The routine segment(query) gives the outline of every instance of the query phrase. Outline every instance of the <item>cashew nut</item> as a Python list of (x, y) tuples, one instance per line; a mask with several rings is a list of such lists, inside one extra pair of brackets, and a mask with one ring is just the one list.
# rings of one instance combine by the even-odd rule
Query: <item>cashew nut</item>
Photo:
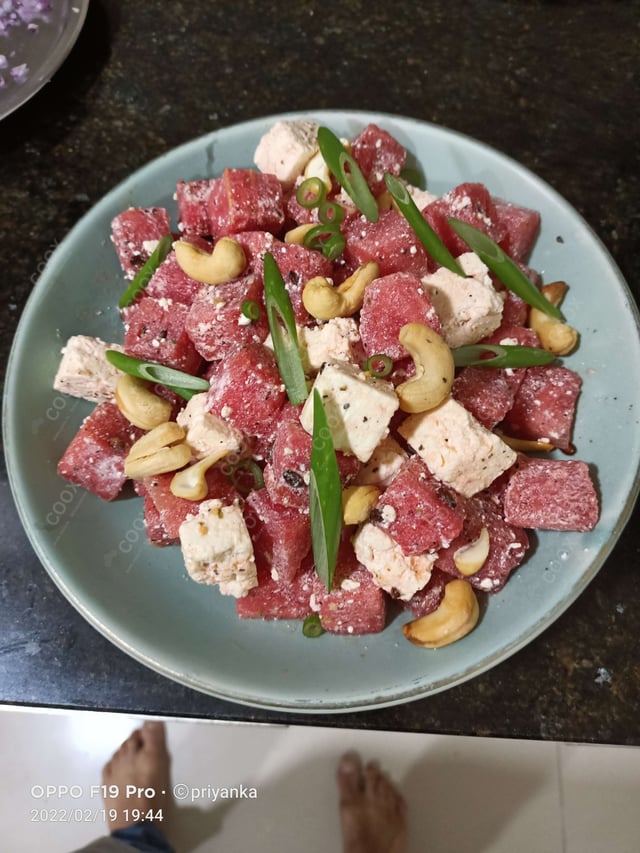
[(210, 467), (226, 455), (228, 451), (226, 449), (212, 454), (175, 474), (170, 483), (170, 492), (177, 497), (195, 501), (205, 498), (209, 489), (205, 476)]
[(453, 561), (460, 573), (466, 576), (471, 576), (477, 573), (484, 565), (488, 557), (490, 549), (490, 538), (489, 533), (486, 527), (482, 527), (479, 536), (472, 542), (457, 549), (453, 555)]
[(303, 245), (306, 234), (312, 229), (316, 227), (318, 223), (314, 222), (302, 224), (286, 232), (284, 236), (284, 242), (290, 244)]
[(217, 285), (235, 279), (243, 272), (247, 265), (247, 260), (242, 246), (236, 241), (229, 237), (222, 237), (215, 244), (211, 254), (186, 241), (177, 241), (174, 245), (177, 262), (184, 273), (194, 280), (211, 285)]
[(347, 317), (357, 312), (362, 307), (365, 289), (379, 274), (378, 264), (374, 261), (368, 261), (357, 270), (339, 286), (334, 287), (329, 280), (321, 276), (315, 277), (308, 281), (303, 290), (303, 303), (307, 311), (317, 319), (325, 321), (339, 317)]
[(456, 579), (446, 584), (443, 601), (435, 611), (404, 625), (402, 629), (406, 638), (416, 645), (426, 648), (439, 648), (452, 643), (467, 635), (477, 624), (479, 617), (479, 605), (473, 589), (467, 580)]
[(502, 441), (514, 450), (525, 453), (538, 452), (550, 452), (555, 449), (555, 445), (548, 441), (537, 439), (522, 439), (505, 435), (500, 432), (499, 436)]
[(165, 422), (154, 428), (139, 439), (131, 448), (124, 464), (124, 471), (126, 476), (132, 479), (141, 479), (181, 468), (191, 460), (191, 448), (184, 442), (185, 434), (184, 429), (174, 422)]
[(399, 341), (407, 349), (414, 361), (416, 372), (414, 376), (396, 388), (401, 410), (410, 413), (419, 413), (431, 410), (441, 404), (449, 395), (454, 378), (455, 366), (451, 351), (441, 336), (430, 327), (419, 323), (409, 323), (402, 327), (399, 334)]
[(149, 388), (149, 384), (143, 380), (127, 374), (121, 374), (117, 380), (115, 392), (115, 401), (120, 411), (133, 425), (145, 430), (150, 430), (162, 423), (168, 421), (171, 415), (172, 406), (169, 401), (158, 396)]
[[(529, 327), (537, 333), (541, 344), (544, 349), (556, 355), (567, 355), (575, 348), (578, 342), (578, 333), (574, 328), (554, 317), (551, 317), (538, 309), (531, 307), (529, 317)], [(542, 287), (541, 292), (549, 302), (555, 306), (560, 305), (568, 289), (567, 283), (558, 280)]]
[(305, 166), (303, 175), (305, 179), (313, 177), (317, 177), (322, 181), (326, 188), (327, 192), (331, 192), (333, 187), (329, 169), (319, 150), (310, 159)]
[(381, 493), (380, 489), (372, 485), (348, 486), (342, 493), (343, 519), (345, 525), (359, 524), (368, 520), (371, 511), (375, 505)]

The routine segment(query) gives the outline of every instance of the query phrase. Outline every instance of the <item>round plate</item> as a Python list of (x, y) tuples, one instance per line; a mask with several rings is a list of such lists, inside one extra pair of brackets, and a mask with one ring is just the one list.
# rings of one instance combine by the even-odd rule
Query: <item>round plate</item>
[(7, 71), (3, 72), (6, 85), (0, 91), (0, 120), (10, 114), (33, 96), (47, 83), (69, 54), (78, 37), (84, 23), (88, 7), (89, 0), (62, 0), (53, 4), (46, 20), (37, 20), (37, 31), (28, 31), (26, 24), (10, 29), (7, 36), (0, 38), (0, 54), (6, 55), (12, 65), (26, 63), (28, 67), (28, 75), (23, 83), (14, 82)]
[[(111, 218), (128, 206), (166, 206), (175, 220), (174, 188), (177, 180), (217, 176), (224, 167), (250, 167), (258, 140), (278, 118), (301, 118), (301, 113), (265, 118), (218, 131), (189, 143), (153, 161), (116, 187), (80, 221), (51, 257), (23, 313), (10, 358), (4, 412), (5, 439), (10, 479), (21, 517), (34, 548), (57, 586), (86, 619), (120, 648), (149, 667), (189, 687), (236, 702), (288, 711), (331, 712), (366, 709), (405, 702), (445, 690), (486, 670), (513, 654), (546, 628), (575, 600), (601, 567), (629, 516), (638, 491), (640, 375), (638, 310), (616, 266), (586, 223), (555, 191), (521, 166), (485, 145), (436, 126), (395, 116), (354, 112), (318, 112), (305, 115), (350, 138), (371, 121), (385, 128), (409, 149), (423, 167), (430, 191), (439, 194), (464, 181), (482, 181), (494, 195), (540, 210), (543, 225), (531, 262), (548, 280), (565, 279), (570, 285), (564, 313), (582, 334), (579, 350), (564, 361), (584, 380), (574, 435), (578, 458), (590, 463), (602, 501), (601, 521), (591, 533), (540, 533), (526, 562), (513, 575), (502, 592), (488, 599), (480, 624), (466, 639), (434, 652), (409, 645), (400, 629), (407, 616), (396, 617), (382, 634), (359, 637), (324, 636), (316, 641), (303, 638), (299, 622), (238, 621), (233, 600), (187, 578), (178, 548), (155, 549), (145, 541), (141, 500), (131, 497), (108, 504), (58, 478), (55, 465), (92, 405), (51, 390), (63, 343), (78, 332), (120, 342), (123, 332), (116, 304), (124, 282), (109, 235)], [(621, 341), (625, 352), (624, 371), (620, 363)]]

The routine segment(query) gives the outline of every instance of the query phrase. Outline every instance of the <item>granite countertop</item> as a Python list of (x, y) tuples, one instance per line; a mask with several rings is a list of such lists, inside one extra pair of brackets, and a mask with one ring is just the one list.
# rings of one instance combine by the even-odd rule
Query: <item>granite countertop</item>
[[(92, 0), (83, 32), (71, 54), (50, 83), (22, 108), (0, 123), (1, 349), (3, 365), (22, 309), (46, 257), (78, 219), (116, 183), (150, 159), (204, 132), (265, 114), (314, 108), (351, 108), (390, 112), (434, 122), (484, 141), (525, 164), (553, 186), (584, 216), (610, 251), (638, 299), (637, 258), (640, 245), (640, 91), (638, 76), (640, 3), (465, 2), (436, 0), (422, 5), (350, 0), (337, 4), (272, 2), (269, 21), (259, 2), (182, 2)], [(449, 691), (406, 705), (355, 714), (319, 716), (260, 711), (214, 699), (169, 681), (126, 656), (90, 627), (54, 587), (26, 539), (16, 513), (3, 466), (0, 478), (0, 703), (108, 710), (194, 717), (629, 744), (640, 744), (637, 698), (640, 694), (640, 582), (637, 508), (611, 556), (592, 584), (555, 624), (519, 653), (489, 672)]]

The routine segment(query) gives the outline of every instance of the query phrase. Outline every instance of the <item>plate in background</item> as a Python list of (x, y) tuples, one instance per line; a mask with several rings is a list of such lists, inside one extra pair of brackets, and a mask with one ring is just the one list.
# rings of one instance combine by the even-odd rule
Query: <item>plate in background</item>
[[(116, 305), (124, 283), (108, 232), (112, 217), (128, 206), (167, 206), (175, 223), (175, 181), (219, 175), (224, 167), (250, 167), (257, 142), (276, 119), (300, 114), (264, 118), (221, 130), (175, 149), (140, 169), (102, 199), (74, 228), (52, 255), (24, 310), (9, 360), (4, 405), (4, 435), (10, 481), (19, 512), (32, 544), (55, 584), (86, 619), (121, 649), (153, 669), (182, 684), (225, 699), (265, 708), (326, 713), (373, 708), (410, 701), (450, 688), (496, 665), (535, 638), (579, 596), (601, 567), (631, 513), (638, 492), (640, 449), (640, 351), (638, 310), (614, 262), (584, 220), (549, 186), (506, 156), (465, 136), (416, 120), (362, 112), (315, 112), (303, 114), (350, 138), (372, 120), (396, 136), (421, 163), (431, 191), (439, 195), (462, 181), (481, 181), (497, 196), (540, 210), (543, 227), (530, 262), (547, 280), (565, 279), (571, 287), (562, 309), (582, 334), (580, 348), (563, 362), (578, 372), (584, 381), (574, 433), (577, 456), (590, 464), (601, 495), (603, 515), (591, 533), (540, 533), (528, 559), (512, 576), (502, 592), (490, 598), (479, 626), (463, 640), (435, 652), (415, 648), (403, 638), (399, 616), (379, 636), (303, 638), (298, 622), (238, 621), (233, 600), (188, 579), (178, 548), (154, 549), (145, 540), (141, 499), (131, 497), (108, 504), (58, 478), (55, 465), (92, 405), (51, 390), (61, 348), (70, 335), (82, 333), (120, 342), (123, 333)], [(625, 369), (620, 366), (621, 341), (625, 351)]]
[[(83, 26), (90, 0), (58, 0), (42, 20), (37, 21), (37, 29), (31, 32), (25, 24), (10, 28), (7, 35), (0, 36), (0, 55), (6, 56), (8, 67), (0, 70), (6, 84), (0, 89), (0, 119), (4, 118), (17, 109), (39, 91), (51, 78), (69, 54)], [(28, 69), (24, 82), (18, 83), (11, 78), (9, 67), (27, 63)]]

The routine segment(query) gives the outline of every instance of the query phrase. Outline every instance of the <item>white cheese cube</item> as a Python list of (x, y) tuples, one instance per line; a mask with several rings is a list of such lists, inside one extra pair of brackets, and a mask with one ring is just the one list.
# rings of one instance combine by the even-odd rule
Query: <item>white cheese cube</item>
[(105, 353), (108, 348), (123, 352), (122, 345), (104, 343), (101, 339), (88, 336), (78, 335), (70, 337), (62, 351), (62, 358), (54, 380), (53, 387), (57, 391), (98, 403), (114, 400), (116, 383), (121, 373), (107, 361)]
[(358, 362), (363, 356), (361, 340), (357, 323), (351, 318), (335, 318), (317, 326), (301, 327), (298, 331), (298, 336), (303, 364), (306, 374), (316, 373), (327, 362)]
[(355, 485), (377, 485), (385, 488), (389, 485), (404, 463), (408, 456), (402, 447), (391, 436), (387, 436), (379, 444), (368, 462), (360, 471), (354, 482)]
[(278, 122), (262, 137), (254, 154), (254, 161), (260, 172), (275, 174), (282, 183), (285, 188), (291, 188), (298, 176), (302, 174), (305, 166), (317, 149), (317, 136), (318, 124), (310, 121), (298, 120)]
[(207, 391), (193, 396), (179, 413), (176, 418), (177, 423), (186, 430), (186, 440), (191, 448), (196, 459), (201, 459), (218, 452), (222, 457), (228, 453), (240, 450), (242, 443), (242, 433), (231, 426), (228, 422), (206, 410)]
[(423, 460), (433, 475), (464, 496), (470, 497), (488, 486), (515, 462), (517, 454), (496, 435), (485, 428), (458, 402), (451, 398), (434, 409), (424, 413), (408, 416), (400, 426), (398, 431)]
[(258, 584), (253, 547), (241, 510), (237, 503), (226, 507), (219, 499), (205, 500), (199, 506), (197, 514), (191, 515), (180, 525), (179, 533), (184, 562), (189, 575), (198, 583), (218, 584), (222, 594), (242, 597)]
[(309, 434), (313, 434), (313, 389), (317, 389), (323, 402), (335, 449), (354, 455), (363, 463), (368, 462), (377, 446), (388, 433), (388, 425), (399, 404), (397, 396), (391, 383), (368, 376), (356, 365), (341, 363), (326, 363), (316, 377), (312, 391), (303, 408), (300, 418), (302, 426)]
[(377, 585), (395, 597), (404, 600), (408, 600), (428, 583), (437, 556), (436, 552), (413, 556), (405, 555), (399, 545), (381, 529), (367, 521), (357, 532), (352, 539), (356, 556), (372, 575)]
[(421, 283), (431, 300), (441, 320), (444, 339), (450, 347), (454, 347), (476, 343), (499, 327), (502, 319), (504, 297), (496, 291), (488, 274), (488, 269), (473, 252), (469, 252), (460, 256), (456, 259), (468, 277), (464, 278), (441, 266), (435, 273), (424, 276)]

